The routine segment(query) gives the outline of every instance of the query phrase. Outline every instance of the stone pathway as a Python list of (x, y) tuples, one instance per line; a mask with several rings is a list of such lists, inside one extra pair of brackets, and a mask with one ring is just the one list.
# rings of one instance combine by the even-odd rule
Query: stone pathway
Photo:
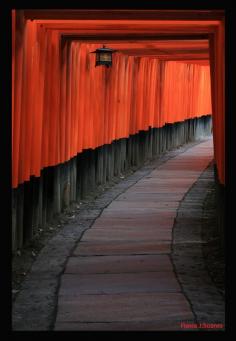
[(195, 321), (195, 317), (178, 281), (171, 260), (172, 236), (172, 230), (179, 205), (185, 194), (212, 160), (212, 140), (208, 140), (189, 149), (183, 153), (169, 160), (151, 172), (121, 194), (106, 207), (90, 228), (86, 230), (67, 262), (61, 281), (58, 296), (58, 307), (54, 330), (165, 330), (181, 330), (181, 322), (191, 323)]

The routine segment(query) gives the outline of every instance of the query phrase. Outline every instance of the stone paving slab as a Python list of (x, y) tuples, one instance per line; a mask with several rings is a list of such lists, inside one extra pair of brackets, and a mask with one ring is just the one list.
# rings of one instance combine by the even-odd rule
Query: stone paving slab
[(98, 228), (105, 228), (105, 227), (109, 228), (134, 227), (138, 227), (136, 228), (143, 227), (143, 228), (150, 227), (158, 227), (156, 226), (165, 227), (173, 226), (174, 216), (164, 217), (160, 215), (156, 216), (156, 214), (154, 217), (149, 215), (145, 219), (145, 215), (144, 217), (138, 217), (138, 220), (136, 216), (132, 217), (125, 217), (113, 219), (112, 217), (106, 216), (108, 217), (101, 216), (95, 221), (93, 225), (93, 229)]
[[(166, 189), (170, 190), (170, 186), (171, 184), (171, 189), (179, 190), (183, 189), (184, 190), (192, 183), (190, 180), (188, 184), (180, 183), (179, 184), (178, 179), (175, 179), (175, 182), (169, 183), (162, 183), (161, 179), (152, 179), (152, 181), (141, 181), (134, 185), (129, 189), (129, 192), (131, 192), (136, 189), (144, 188), (148, 188), (150, 189), (153, 187), (158, 193), (158, 189), (163, 190), (161, 189)], [(174, 177), (174, 174), (173, 175)]]
[(104, 242), (83, 242), (81, 241), (74, 251), (73, 255), (104, 255), (121, 255), (144, 254), (165, 254), (170, 253), (171, 249), (171, 242), (165, 241), (158, 241), (149, 240), (151, 241), (125, 242), (114, 241)]
[[(141, 209), (152, 208), (150, 209), (163, 208), (161, 209), (170, 208), (174, 208), (174, 209), (178, 208), (179, 204), (179, 202), (177, 201), (172, 201), (170, 202), (159, 199), (159, 201), (154, 201), (156, 202), (150, 201), (139, 201), (141, 200), (136, 201), (135, 199), (131, 200), (129, 199), (125, 199), (122, 201), (113, 201), (113, 203), (109, 205), (109, 208), (107, 208), (108, 210), (115, 209), (128, 209), (132, 208)], [(128, 208), (127, 205), (127, 201), (128, 203)]]
[(189, 305), (182, 293), (171, 293), (134, 293), (110, 295), (82, 295), (67, 299), (64, 297), (59, 300), (57, 319), (56, 323), (72, 321), (75, 322), (124, 322), (128, 323), (137, 321), (138, 322), (143, 321), (143, 322), (156, 320), (169, 321), (183, 320), (184, 321), (193, 319), (193, 315)]
[[(158, 177), (156, 178), (166, 178), (170, 177), (173, 173), (173, 171), (165, 169), (164, 169), (160, 166), (156, 169), (152, 170), (152, 172), (145, 178), (149, 178), (151, 174), (152, 178)], [(175, 170), (176, 179), (177, 178), (182, 179), (186, 179), (189, 177), (193, 178), (193, 179), (198, 177), (198, 171), (196, 170), (187, 170), (189, 171), (185, 174), (183, 174), (182, 170)]]
[(141, 205), (140, 204), (138, 208), (136, 205), (131, 205), (133, 206), (129, 207), (129, 204), (125, 203), (127, 204), (122, 207), (118, 207), (112, 206), (114, 207), (108, 207), (106, 210), (106, 214), (104, 214), (104, 216), (114, 213), (114, 215), (121, 213), (122, 213), (122, 215), (127, 213), (127, 211), (130, 212), (140, 215), (145, 214), (155, 214), (160, 211), (162, 216), (162, 213), (171, 215), (172, 212), (176, 212), (176, 210), (178, 206), (176, 204), (176, 207), (172, 206), (173, 207), (165, 205), (167, 206), (162, 205), (155, 207), (141, 207)]
[(91, 229), (86, 231), (82, 237), (81, 241), (92, 242), (97, 241), (101, 242), (112, 241), (126, 241), (124, 242), (133, 241), (142, 241), (151, 240), (155, 241), (166, 240), (171, 241), (172, 235), (172, 231), (171, 227), (167, 228), (160, 228), (160, 229), (156, 227), (151, 229), (143, 227), (136, 229), (135, 228), (131, 229), (127, 228), (128, 229), (117, 229), (119, 228), (108, 230), (107, 228), (103, 229)]
[(114, 219), (118, 218), (121, 216), (124, 218), (136, 218), (134, 219), (138, 220), (141, 218), (145, 219), (146, 216), (154, 218), (154, 219), (160, 217), (158, 216), (167, 217), (175, 217), (176, 210), (167, 209), (163, 210), (163, 208), (148, 209), (146, 210), (131, 208), (132, 209), (122, 210), (116, 210), (108, 209), (104, 212), (102, 216), (105, 217), (111, 217)]
[[(147, 193), (156, 194), (161, 193), (166, 194), (170, 193), (170, 190), (171, 189), (157, 187), (155, 188), (152, 186), (143, 186), (145, 185), (138, 187), (131, 189), (130, 189), (129, 193), (137, 194), (142, 193)], [(182, 198), (186, 192), (186, 190), (181, 190), (178, 188), (172, 188), (171, 191), (171, 193), (176, 194), (182, 195)]]
[(191, 166), (187, 164), (183, 165), (185, 164), (180, 163), (179, 165), (168, 165), (165, 169), (170, 171), (170, 170), (174, 171), (183, 169), (184, 167), (191, 171), (192, 170), (199, 170), (197, 171), (201, 172), (205, 166), (207, 166), (207, 163), (201, 164), (192, 164), (191, 162)]
[(151, 221), (147, 224), (145, 224), (145, 222), (140, 221), (138, 225), (136, 227), (135, 222), (135, 220), (129, 219), (118, 222), (114, 222), (114, 225), (113, 223), (108, 221), (104, 222), (103, 220), (98, 222), (97, 223), (97, 224), (93, 226), (93, 230), (100, 229), (98, 230), (102, 229), (104, 230), (106, 229), (110, 231), (113, 230), (128, 230), (126, 231), (132, 230), (137, 228), (137, 233), (139, 233), (139, 230), (145, 230), (149, 231), (151, 229), (155, 230), (159, 223), (160, 227), (160, 230), (166, 230), (171, 229), (170, 224), (174, 221), (174, 217), (172, 217), (172, 219), (156, 221)]
[(165, 193), (166, 194), (160, 193), (138, 193), (134, 194), (129, 192), (121, 195), (116, 198), (116, 202), (119, 201), (125, 201), (127, 200), (132, 203), (133, 201), (137, 202), (141, 201), (142, 202), (151, 201), (154, 203), (159, 203), (160, 201), (160, 199), (169, 203), (178, 201), (182, 200), (182, 196), (181, 194)]
[(173, 272), (173, 271), (167, 272), (153, 272), (131, 273), (107, 274), (63, 274), (61, 278), (61, 289), (59, 295), (62, 301), (64, 296), (69, 297), (74, 297), (79, 295), (92, 294), (115, 294), (119, 293), (155, 292), (180, 292), (180, 287)]
[(141, 180), (132, 187), (137, 187), (141, 185), (147, 185), (152, 184), (161, 186), (165, 187), (169, 187), (170, 183), (171, 184), (175, 186), (182, 187), (188, 186), (192, 182), (193, 178), (185, 179), (187, 178), (179, 178), (175, 176), (174, 172), (171, 174), (169, 174), (169, 177), (173, 176), (174, 177), (169, 180), (168, 178), (166, 179), (156, 177), (146, 178), (145, 178)]
[(172, 271), (173, 266), (168, 255), (137, 255), (127, 256), (129, 255), (121, 256), (109, 256), (100, 256), (74, 257), (70, 257), (65, 270), (65, 273), (75, 274), (100, 273), (126, 273), (145, 272)]

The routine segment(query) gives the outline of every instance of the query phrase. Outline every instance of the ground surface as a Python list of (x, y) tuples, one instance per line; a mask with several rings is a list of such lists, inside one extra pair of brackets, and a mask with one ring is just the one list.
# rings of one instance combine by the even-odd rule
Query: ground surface
[[(181, 322), (193, 323), (198, 321), (196, 312), (187, 295), (177, 265), (174, 258), (176, 240), (173, 231), (177, 231), (174, 223), (176, 216), (181, 215), (179, 208), (186, 194), (212, 159), (212, 144), (210, 140), (200, 144), (194, 143), (167, 153), (126, 178), (99, 196), (70, 213), (71, 220), (65, 213), (66, 222), (59, 227), (59, 232), (54, 231), (51, 238), (41, 239), (41, 251), (28, 262), (28, 272), (22, 282), (21, 278), (13, 308), (13, 330), (176, 330), (181, 329)], [(213, 282), (208, 283), (211, 289), (215, 287)], [(222, 320), (222, 309), (217, 322)]]
[(221, 237), (217, 223), (217, 216), (216, 212), (217, 208), (216, 201), (216, 190), (213, 177), (213, 167), (211, 167), (209, 171), (211, 171), (212, 176), (212, 180), (209, 184), (208, 194), (205, 199), (203, 207), (203, 217), (205, 220), (205, 226), (207, 227), (202, 229), (202, 239), (206, 242), (203, 246), (203, 253), (207, 268), (209, 274), (221, 295), (225, 297), (225, 253), (220, 239)]

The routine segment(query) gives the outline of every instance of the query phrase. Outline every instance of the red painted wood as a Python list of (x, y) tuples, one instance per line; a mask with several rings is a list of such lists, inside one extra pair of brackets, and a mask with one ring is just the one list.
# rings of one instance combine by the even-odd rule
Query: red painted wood
[[(209, 18), (213, 13), (206, 13), (206, 19), (196, 20), (196, 16), (191, 20), (169, 20), (168, 16), (163, 20), (128, 20), (127, 18), (119, 20), (66, 20), (62, 18), (55, 20), (24, 20), (24, 11), (15, 10), (13, 14), (13, 47), (12, 66), (13, 70), (12, 107), (12, 157), (13, 161), (12, 178), (13, 188), (30, 179), (31, 175), (39, 176), (42, 168), (65, 162), (85, 149), (94, 148), (152, 127), (160, 127), (165, 124), (213, 113), (215, 158), (221, 183), (224, 183), (224, 64), (223, 53), (224, 29), (223, 22), (217, 18)], [(115, 55), (112, 68), (95, 67), (95, 54), (89, 54), (101, 45), (102, 35), (108, 35), (113, 38), (108, 45), (119, 50)], [(207, 39), (199, 39), (199, 34), (211, 34), (210, 47)], [(78, 40), (81, 34), (88, 37), (95, 36), (92, 41)], [(62, 35), (69, 33), (77, 36), (75, 40), (68, 37), (61, 40)], [(197, 39), (185, 40), (187, 34), (192, 34)], [(162, 40), (156, 40), (157, 35), (162, 35)], [(211, 86), (212, 94), (213, 109), (211, 109)], [(114, 40), (123, 35), (122, 40)], [(210, 51), (210, 67), (208, 60)], [(146, 41), (152, 36), (152, 40)]]

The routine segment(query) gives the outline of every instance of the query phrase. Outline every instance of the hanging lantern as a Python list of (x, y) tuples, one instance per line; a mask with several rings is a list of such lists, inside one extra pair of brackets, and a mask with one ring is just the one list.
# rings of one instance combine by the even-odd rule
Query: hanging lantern
[(99, 48), (92, 52), (90, 53), (96, 53), (96, 62), (95, 67), (101, 65), (105, 65), (107, 67), (112, 66), (112, 53), (116, 52), (117, 51), (109, 48), (106, 48), (103, 44), (103, 47), (101, 48)]

